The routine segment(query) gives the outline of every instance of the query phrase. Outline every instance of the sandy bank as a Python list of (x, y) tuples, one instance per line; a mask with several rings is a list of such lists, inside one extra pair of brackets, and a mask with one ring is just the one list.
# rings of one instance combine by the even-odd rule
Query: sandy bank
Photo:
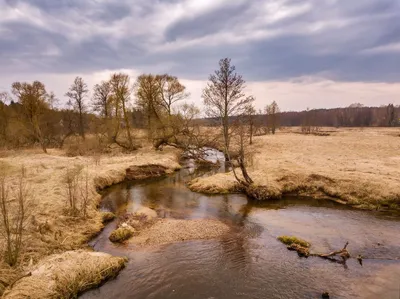
[(166, 244), (175, 242), (192, 240), (211, 239), (217, 238), (225, 234), (229, 231), (229, 226), (219, 221), (210, 219), (188, 220), (165, 219), (161, 219), (148, 229), (141, 231), (139, 235), (132, 237), (129, 241), (129, 243), (141, 246), (150, 246)]
[(96, 252), (79, 251), (70, 251), (59, 254), (51, 255), (43, 260), (31, 269), (27, 271), (30, 275), (21, 279), (16, 282), (11, 290), (4, 293), (3, 298), (29, 298), (33, 299), (46, 298), (74, 298), (83, 291), (97, 286), (106, 280), (115, 277), (124, 266), (126, 261), (124, 258), (114, 257), (108, 254)]
[[(329, 128), (334, 132), (329, 132), (330, 136), (318, 136), (297, 134), (293, 132), (280, 132), (274, 136), (270, 135), (255, 138), (251, 150), (255, 153), (249, 166), (249, 171), (257, 186), (266, 186), (270, 194), (278, 197), (284, 194), (297, 194), (318, 197), (328, 197), (345, 204), (367, 209), (385, 208), (392, 209), (400, 209), (400, 139), (398, 135), (399, 129), (375, 128), (336, 129)], [(189, 187), (192, 191), (218, 194), (234, 191), (236, 182), (231, 174), (218, 174), (210, 177), (199, 178), (189, 183)]]

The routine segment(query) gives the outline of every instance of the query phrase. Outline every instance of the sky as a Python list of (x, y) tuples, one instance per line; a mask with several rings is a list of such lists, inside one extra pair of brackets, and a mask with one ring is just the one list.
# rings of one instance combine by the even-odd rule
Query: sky
[(108, 79), (111, 73), (122, 71), (130, 74), (133, 81), (141, 73), (168, 73), (178, 77), (191, 94), (189, 101), (202, 105), (201, 95), (210, 74), (218, 68), (218, 61), (222, 58), (229, 57), (247, 83), (246, 94), (255, 96), (257, 109), (275, 100), (283, 111), (299, 111), (308, 108), (323, 108), (344, 107), (356, 102), (369, 106), (378, 106), (390, 103), (400, 105), (400, 0), (162, 0), (0, 0), (0, 91), (10, 91), (11, 82), (41, 80), (49, 91), (54, 91), (61, 103), (66, 102), (64, 95), (76, 76), (81, 76), (91, 88), (102, 80)]

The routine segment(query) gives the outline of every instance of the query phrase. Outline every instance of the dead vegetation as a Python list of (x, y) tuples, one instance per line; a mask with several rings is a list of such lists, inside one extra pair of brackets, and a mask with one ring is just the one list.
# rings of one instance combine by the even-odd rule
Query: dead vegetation
[[(331, 136), (324, 137), (296, 134), (300, 130), (295, 127), (293, 132), (289, 131), (279, 132), (275, 135), (263, 136), (254, 138), (252, 148), (254, 152), (253, 160), (255, 161), (248, 169), (250, 175), (254, 181), (254, 186), (264, 186), (256, 195), (261, 193), (268, 196), (258, 199), (278, 198), (286, 194), (296, 194), (308, 196), (329, 198), (341, 203), (365, 209), (400, 209), (400, 145), (398, 139), (391, 133), (397, 129), (372, 128), (336, 129), (330, 132)], [(232, 174), (221, 173), (208, 177), (198, 178), (188, 184), (190, 189), (197, 192), (213, 193), (217, 194), (237, 191), (237, 184)]]
[(99, 166), (92, 157), (67, 157), (63, 151), (48, 149), (48, 154), (44, 154), (37, 150), (30, 150), (10, 152), (4, 157), (0, 158), (1, 174), (7, 173), (6, 178), (7, 183), (13, 191), (8, 194), (14, 197), (20, 181), (20, 168), (25, 165), (24, 183), (29, 187), (29, 197), (35, 199), (35, 205), (30, 208), (25, 221), (23, 239), (17, 264), (12, 268), (7, 265), (4, 253), (6, 241), (2, 233), (0, 237), (0, 293), (25, 271), (25, 267), (37, 264), (42, 258), (46, 256), (80, 248), (103, 227), (103, 221), (111, 219), (111, 215), (106, 216), (96, 209), (100, 196), (96, 191), (125, 180), (127, 165), (144, 165), (151, 161), (164, 167), (169, 174), (180, 167), (177, 161), (176, 150), (167, 148), (162, 152), (155, 152), (149, 148), (138, 151), (134, 154), (126, 155), (120, 153), (102, 156), (102, 162)]
[(220, 237), (230, 231), (229, 226), (220, 221), (210, 219), (188, 220), (166, 219), (161, 219), (129, 240), (130, 243), (140, 246), (153, 246), (191, 240), (212, 239)]
[(30, 298), (34, 299), (47, 298), (76, 298), (83, 292), (99, 285), (106, 280), (115, 277), (125, 265), (126, 261), (124, 258), (116, 257), (104, 253), (90, 252), (80, 250), (78, 251), (68, 251), (64, 253), (52, 255), (43, 260), (38, 264), (27, 271), (22, 278), (15, 282), (11, 289), (5, 292), (2, 298)]
[[(342, 249), (331, 252), (326, 254), (316, 253), (311, 253), (310, 250), (311, 244), (306, 241), (294, 236), (281, 236), (277, 238), (280, 242), (286, 245), (288, 250), (296, 251), (300, 257), (306, 257), (312, 256), (330, 260), (330, 261), (346, 265), (346, 261), (351, 257), (349, 251), (346, 249), (350, 242), (347, 242)], [(362, 257), (360, 255), (356, 258), (362, 266)]]

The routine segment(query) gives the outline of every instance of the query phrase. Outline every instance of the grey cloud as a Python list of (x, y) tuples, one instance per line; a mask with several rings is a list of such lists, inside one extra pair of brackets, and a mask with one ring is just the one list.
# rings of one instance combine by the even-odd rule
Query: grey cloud
[(244, 19), (246, 15), (246, 11), (251, 8), (250, 2), (237, 5), (232, 5), (221, 7), (213, 11), (205, 13), (195, 17), (186, 17), (176, 22), (167, 28), (165, 35), (166, 41), (172, 41), (178, 38), (195, 38), (200, 37), (218, 32), (222, 30), (227, 29)]
[[(256, 0), (232, 4), (201, 14), (188, 13), (165, 28), (155, 36), (143, 34), (130, 34), (129, 30), (117, 41), (111, 33), (94, 33), (78, 41), (72, 40), (67, 32), (54, 32), (53, 28), (39, 27), (28, 23), (24, 19), (5, 22), (0, 20), (0, 63), (8, 72), (19, 72), (22, 65), (24, 72), (49, 72), (84, 73), (107, 69), (132, 68), (155, 72), (170, 72), (189, 79), (205, 79), (218, 65), (218, 60), (223, 57), (230, 57), (247, 80), (286, 80), (294, 77), (316, 75), (323, 75), (337, 80), (348, 81), (379, 81), (400, 82), (399, 52), (365, 54), (365, 50), (400, 42), (400, 2), (396, 0), (331, 1), (325, 0), (273, 0), (290, 8), (294, 8), (305, 3), (312, 5), (312, 10), (284, 18), (258, 29), (280, 30), (278, 36), (260, 39), (250, 39), (235, 43), (222, 40), (212, 44), (207, 43), (207, 36), (219, 33), (230, 33), (234, 35), (242, 28), (257, 19), (269, 17), (260, 15), (260, 7), (267, 0)], [(61, 19), (65, 22), (77, 22), (69, 16), (77, 17), (75, 12), (82, 11), (82, 23), (88, 18), (93, 27), (108, 28), (114, 22), (124, 18), (138, 20), (135, 26), (151, 27), (156, 25), (143, 21), (145, 17), (152, 16), (161, 5), (179, 5), (179, 0), (164, 0), (138, 1), (131, 5), (129, 1), (115, 2), (99, 2), (92, 0), (65, 0), (61, 1), (47, 0), (31, 0), (25, 2), (33, 5), (47, 14)], [(200, 37), (204, 38), (205, 43), (165, 51), (161, 49), (170, 42), (189, 41)], [(330, 27), (312, 32), (305, 30), (315, 22), (344, 21), (350, 22), (343, 27)], [(59, 51), (58, 55), (49, 55), (48, 50), (50, 46)], [(6, 5), (16, 6), (19, 2), (15, 0), (8, 0)]]

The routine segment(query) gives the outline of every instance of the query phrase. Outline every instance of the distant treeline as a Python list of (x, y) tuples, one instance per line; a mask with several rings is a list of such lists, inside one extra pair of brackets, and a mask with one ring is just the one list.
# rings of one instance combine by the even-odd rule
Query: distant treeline
[[(400, 126), (400, 106), (395, 106), (392, 104), (380, 107), (366, 107), (359, 104), (353, 104), (350, 106), (345, 108), (323, 109), (306, 110), (299, 112), (279, 112), (276, 116), (279, 121), (279, 126), (304, 126), (327, 127), (391, 127)], [(270, 115), (262, 113), (254, 115), (254, 122), (259, 125), (263, 126), (267, 126)], [(204, 125), (212, 125), (216, 123), (216, 120), (210, 119), (197, 120)]]

